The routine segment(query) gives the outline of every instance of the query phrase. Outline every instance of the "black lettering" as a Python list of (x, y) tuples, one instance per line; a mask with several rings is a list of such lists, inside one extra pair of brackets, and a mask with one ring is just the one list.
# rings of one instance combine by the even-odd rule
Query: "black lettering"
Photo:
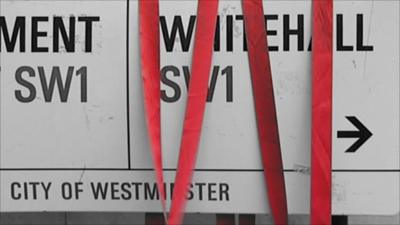
[[(278, 19), (278, 15), (274, 14), (275, 15), (266, 15), (264, 16), (265, 20), (265, 23), (267, 27), (266, 30), (267, 36), (275, 36), (277, 35), (277, 31), (276, 30), (272, 30), (268, 29), (269, 25), (268, 24), (268, 20), (276, 20)], [(277, 46), (268, 45), (268, 50), (271, 51), (279, 51), (279, 47)]]
[(216, 27), (215, 33), (214, 44), (214, 51), (220, 51), (220, 17), (219, 15), (217, 16)]
[(182, 66), (184, 77), (187, 90), (189, 89), (190, 79), (190, 71), (188, 66)]
[(226, 68), (222, 70), (222, 75), (226, 75), (226, 101), (229, 102), (233, 102), (233, 67), (231, 66), (227, 66)]
[(309, 44), (307, 50), (307, 51), (311, 51), (312, 49), (312, 38), (310, 38)]
[(158, 186), (154, 183), (151, 188), (149, 183), (144, 183), (144, 190), (145, 200), (151, 199), (149, 200), (159, 199), (160, 197), (159, 198), (159, 193), (157, 187)]
[(220, 186), (219, 195), (220, 193), (220, 201), (229, 201), (229, 185), (225, 183), (221, 183)]
[(37, 182), (29, 182), (29, 183), (32, 187), (32, 189), (33, 199), (35, 199), (36, 201), (37, 197), (37, 186), (41, 183)]
[(143, 184), (143, 183), (142, 183), (135, 182), (131, 183), (134, 188), (135, 192), (135, 200), (139, 200), (139, 196), (140, 198), (139, 194), (140, 190), (140, 186), (144, 185)]
[(100, 17), (79, 17), (78, 20), (80, 22), (84, 22), (85, 24), (85, 52), (92, 52), (92, 38), (93, 22), (97, 22), (100, 21)]
[(25, 103), (32, 102), (36, 97), (36, 89), (34, 85), (28, 81), (23, 78), (22, 75), (26, 72), (29, 76), (30, 77), (35, 77), (35, 72), (31, 67), (25, 66), (21, 66), (23, 67), (18, 68), (15, 75), (16, 81), (19, 84), (24, 87), (28, 89), (29, 93), (30, 94), (26, 97), (23, 96), (21, 90), (16, 90), (15, 92), (15, 96), (17, 100), (23, 103)]
[(118, 196), (119, 190), (117, 186), (120, 184), (116, 182), (111, 182), (111, 199), (114, 200), (118, 200), (121, 198)]
[[(211, 79), (208, 90), (207, 97), (207, 102), (211, 102), (213, 99), (217, 81), (218, 78), (219, 66), (214, 66), (212, 72)], [(190, 73), (189, 68), (188, 66), (184, 66), (182, 67), (184, 74), (185, 82), (187, 90), (189, 89), (190, 81)]]
[(46, 102), (51, 102), (54, 91), (55, 84), (57, 81), (57, 85), (61, 101), (62, 102), (66, 102), (68, 98), (69, 93), (73, 74), (74, 67), (68, 67), (67, 77), (66, 79), (65, 86), (63, 83), (60, 70), (60, 67), (56, 66), (52, 70), (49, 84), (47, 84), (45, 72), (43, 67), (38, 67), (40, 79), (44, 96)]
[(172, 75), (175, 77), (180, 76), (180, 73), (178, 68), (174, 66), (166, 66), (162, 68), (161, 73), (161, 82), (165, 85), (173, 89), (173, 94), (172, 96), (168, 96), (166, 90), (161, 90), (161, 99), (166, 102), (170, 103), (178, 101), (181, 95), (181, 90), (178, 84), (173, 81), (169, 79), (168, 80), (167, 74), (168, 72), (172, 72)]
[(59, 34), (61, 34), (62, 38), (66, 51), (67, 52), (74, 52), (75, 50), (75, 17), (70, 17), (69, 26), (69, 36), (67, 33), (62, 17), (54, 17), (53, 39), (53, 52), (59, 52), (59, 42), (60, 42), (59, 38)]
[(343, 30), (343, 14), (339, 14), (335, 17), (337, 17), (337, 33), (336, 31), (337, 39), (337, 50), (340, 51), (353, 51), (353, 46), (349, 45), (344, 45), (343, 42), (344, 35)]
[(76, 73), (77, 76), (81, 76), (81, 102), (87, 102), (87, 67), (81, 67)]
[(373, 51), (373, 46), (364, 45), (364, 36), (363, 19), (363, 14), (357, 14), (357, 47), (357, 51)]
[(62, 187), (62, 195), (63, 199), (68, 200), (72, 199), (72, 185), (70, 183), (66, 182), (64, 182), (61, 187)]
[(287, 15), (283, 15), (283, 39), (284, 37), (283, 46), (283, 50), (285, 51), (289, 51), (290, 49), (290, 35), (295, 35), (297, 36), (298, 46), (297, 45), (298, 51), (303, 51), (304, 49), (304, 15), (298, 15), (297, 18), (297, 29), (290, 29), (290, 24), (289, 15), (285, 14)]
[(26, 34), (25, 25), (25, 17), (16, 17), (12, 34), (11, 38), (8, 31), (6, 21), (4, 16), (0, 17), (0, 53), (1, 51), (2, 37), (3, 37), (7, 52), (13, 52), (15, 48), (17, 42), (18, 36), (19, 38), (19, 46), (20, 52), (25, 52), (26, 48), (25, 43), (25, 32)]
[(48, 21), (48, 17), (32, 17), (32, 27), (31, 36), (32, 34), (31, 40), (32, 52), (48, 52), (48, 48), (46, 47), (41, 47), (37, 46), (39, 45), (38, 38), (41, 37), (45, 37), (47, 36), (47, 32), (38, 30), (38, 26), (39, 22), (44, 22)]
[(11, 198), (14, 200), (20, 200), (22, 196), (21, 193), (17, 193), (16, 189), (19, 188), (17, 189), (21, 188), (21, 184), (17, 182), (13, 182), (11, 185)]
[(216, 201), (218, 200), (216, 196), (215, 195), (217, 191), (215, 190), (216, 184), (217, 183), (209, 183), (208, 186), (208, 200), (211, 201)]
[(172, 200), (173, 196), (174, 184), (174, 183), (170, 183), (170, 194)]
[(199, 199), (200, 201), (203, 200), (203, 187), (207, 184), (205, 183), (197, 183), (194, 185), (198, 186)]
[(91, 187), (95, 200), (101, 199), (105, 200), (107, 195), (108, 185), (108, 183), (105, 183), (103, 187), (102, 183), (97, 183), (96, 187), (95, 185), (92, 181), (91, 183)]
[(75, 182), (75, 199), (79, 199), (79, 193), (83, 192), (83, 190), (81, 186), (84, 184), (81, 182)]
[(24, 182), (24, 199), (27, 200), (28, 200), (29, 196), (28, 191), (28, 183), (26, 182)]
[(226, 39), (227, 37), (226, 44), (226, 49), (228, 52), (232, 52), (233, 50), (233, 16), (231, 15), (227, 15), (226, 20)]
[(176, 39), (177, 32), (179, 32), (179, 39), (181, 43), (181, 45), (182, 51), (187, 52), (189, 49), (195, 24), (196, 16), (190, 16), (189, 23), (186, 33), (183, 26), (183, 25), (181, 16), (174, 16), (171, 32), (169, 34), (168, 30), (165, 16), (161, 16), (160, 19), (161, 28), (165, 45), (167, 52), (172, 52), (174, 48), (174, 46)]
[(46, 184), (42, 182), (41, 184), (45, 194), (45, 199), (48, 200), (49, 198), (49, 191), (52, 183), (50, 181), (46, 186)]
[(130, 191), (129, 192), (130, 184), (128, 183), (123, 183), (121, 186), (121, 198), (124, 200), (130, 200), (132, 197), (132, 195)]
[(189, 186), (188, 192), (187, 195), (187, 200), (192, 200), (194, 196), (192, 189), (193, 188), (193, 184), (191, 183)]
[(207, 102), (211, 102), (213, 99), (216, 85), (219, 71), (219, 66), (214, 66), (212, 73), (210, 87), (208, 88), (207, 101)]

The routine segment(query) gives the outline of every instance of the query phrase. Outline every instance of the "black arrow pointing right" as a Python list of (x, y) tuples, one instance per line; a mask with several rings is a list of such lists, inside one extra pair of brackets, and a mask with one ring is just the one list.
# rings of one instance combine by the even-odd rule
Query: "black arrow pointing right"
[(357, 138), (359, 139), (344, 152), (351, 153), (353, 153), (357, 151), (372, 135), (372, 133), (354, 116), (346, 116), (346, 119), (350, 121), (358, 130), (356, 131), (338, 131), (337, 133), (337, 137), (340, 138)]

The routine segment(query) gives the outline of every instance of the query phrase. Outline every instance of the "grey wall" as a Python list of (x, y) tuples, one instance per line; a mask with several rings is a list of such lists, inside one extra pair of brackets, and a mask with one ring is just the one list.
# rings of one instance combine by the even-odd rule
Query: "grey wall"
[[(95, 225), (125, 225), (144, 224), (144, 213), (70, 213), (72, 212), (49, 213), (43, 212), (45, 213), (0, 213), (0, 225)], [(399, 214), (392, 216), (349, 216), (349, 225), (389, 225), (400, 224), (400, 219)], [(185, 224), (215, 224), (215, 215), (209, 214), (187, 214), (185, 218)], [(294, 225), (299, 225), (308, 224), (308, 216), (302, 215), (294, 215), (289, 217), (289, 224)], [(257, 215), (256, 220), (256, 224), (271, 224), (271, 219), (269, 216), (261, 215)]]

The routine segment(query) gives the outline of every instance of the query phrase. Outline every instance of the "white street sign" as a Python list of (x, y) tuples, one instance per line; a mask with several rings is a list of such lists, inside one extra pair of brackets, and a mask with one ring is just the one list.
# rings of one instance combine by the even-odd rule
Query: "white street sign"
[[(1, 0), (0, 7), (0, 211), (160, 211), (145, 124), (140, 69), (138, 18), (138, 1), (15, 1)], [(334, 4), (333, 153), (333, 214), (394, 214), (399, 212), (400, 154), (399, 136), (400, 68), (400, 1), (362, 1), (334, 1)], [(216, 82), (210, 82), (210, 90), (197, 162), (187, 208), (187, 212), (264, 213), (268, 212), (257, 133), (240, 1), (220, 1), (219, 19), (211, 76)], [(310, 190), (311, 53), (311, 1), (264, 1), (279, 127), (284, 163), (289, 214), (309, 214)], [(160, 8), (162, 99), (162, 131), (166, 185), (169, 201), (177, 162), (186, 98), (195, 27), (197, 1), (180, 1), (162, 0)]]

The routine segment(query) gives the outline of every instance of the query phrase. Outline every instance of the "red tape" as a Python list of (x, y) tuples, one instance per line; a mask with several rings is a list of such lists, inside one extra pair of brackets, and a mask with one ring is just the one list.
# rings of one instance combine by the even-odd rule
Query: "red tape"
[(287, 206), (284, 175), (282, 159), (279, 138), (279, 134), (273, 89), (273, 85), (269, 55), (266, 33), (266, 26), (264, 18), (263, 5), (262, 0), (242, 0), (242, 4), (248, 45), (248, 54), (251, 74), (256, 115), (257, 120), (258, 134), (264, 170), (264, 174), (271, 213), (275, 224), (283, 225), (287, 223)]
[(191, 76), (189, 86), (187, 103), (179, 156), (178, 166), (173, 193), (173, 196), (169, 220), (169, 225), (181, 224), (183, 213), (185, 207), (188, 188), (191, 181), (196, 160), (201, 133), (202, 125), (205, 109), (212, 58), (215, 30), (218, 11), (218, 0), (198, 0), (198, 6), (197, 19), (194, 48), (192, 59)]
[(145, 110), (146, 120), (152, 155), (156, 176), (157, 185), (160, 195), (161, 203), (165, 218), (166, 218), (166, 197), (163, 182), (164, 184), (163, 172), (161, 138), (160, 91), (160, 62), (159, 29), (159, 0), (139, 0), (139, 19), (140, 39), (141, 61), (141, 71), (143, 83)]
[[(277, 119), (275, 105), (271, 72), (265, 31), (266, 29), (261, 0), (243, 0), (243, 7), (249, 54), (249, 58), (259, 137), (266, 184), (268, 192), (268, 198), (275, 224), (287, 224), (287, 211), (286, 196), (282, 160), (280, 149)], [(190, 80), (188, 98), (178, 164), (178, 168), (176, 176), (171, 209), (168, 224), (181, 224), (186, 201), (187, 191), (192, 178), (197, 155), (208, 90), (208, 83), (212, 59), (213, 45), (218, 6), (218, 1), (199, 0), (195, 43), (192, 64), (192, 76)], [(157, 181), (162, 201), (162, 205), (165, 213), (165, 192), (163, 184), (160, 124), (160, 72), (159, 25), (158, 19), (159, 5), (158, 0), (141, 0), (139, 4), (141, 57), (146, 117)]]
[[(177, 172), (168, 224), (181, 224), (188, 186), (191, 181), (197, 154), (208, 89), (208, 84), (212, 58), (214, 36), (217, 17), (218, 0), (211, 1), (205, 0), (200, 0), (198, 4), (198, 12), (196, 30), (196, 35), (192, 66), (192, 76), (190, 81), (188, 97), (183, 131)], [(143, 81), (144, 96), (146, 120), (149, 135), (154, 166), (156, 173), (157, 184), (160, 194), (164, 215), (166, 210), (162, 160), (161, 139), (160, 106), (160, 59), (159, 36), (159, 0), (139, 0), (140, 41), (141, 51), (141, 70)]]
[(333, 60), (332, 45), (333, 15), (333, 0), (313, 0), (312, 5), (313, 12), (312, 21), (313, 25), (312, 38), (312, 148), (311, 171), (311, 224), (316, 225), (331, 225), (331, 192), (332, 136), (332, 64)]

